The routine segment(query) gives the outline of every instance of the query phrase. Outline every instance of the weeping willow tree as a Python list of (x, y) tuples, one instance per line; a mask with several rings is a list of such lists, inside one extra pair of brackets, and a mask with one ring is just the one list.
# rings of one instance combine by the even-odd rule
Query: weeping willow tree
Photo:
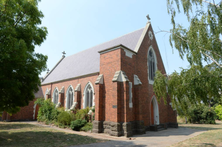
[[(169, 31), (164, 31), (170, 33), (169, 41), (172, 48), (178, 50), (179, 54), (182, 59), (186, 58), (190, 65), (189, 69), (182, 69), (180, 73), (174, 71), (170, 76), (166, 76), (157, 71), (155, 78), (154, 86), (154, 90), (159, 100), (162, 97), (165, 101), (169, 94), (174, 108), (186, 114), (187, 111), (191, 105), (198, 105), (201, 103), (208, 105), (210, 105), (212, 101), (219, 101), (221, 96), (222, 82), (222, 43), (221, 39), (222, 31), (222, 1), (218, 2), (213, 1), (197, 0), (167, 0), (167, 4), (168, 12), (171, 17), (172, 29)], [(184, 13), (190, 26), (184, 26), (177, 22), (177, 13)]]

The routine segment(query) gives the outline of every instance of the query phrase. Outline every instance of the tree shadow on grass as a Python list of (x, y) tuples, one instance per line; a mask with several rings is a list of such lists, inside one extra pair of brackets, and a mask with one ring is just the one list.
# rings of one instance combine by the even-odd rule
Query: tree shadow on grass
[(0, 123), (0, 131), (3, 130), (17, 129), (28, 128), (36, 128), (36, 126), (35, 125), (27, 124), (23, 124), (19, 123), (21, 124), (15, 123), (17, 124), (13, 123), (9, 123), (5, 124), (4, 123)]
[(133, 147), (145, 147), (149, 146), (148, 144), (144, 145), (146, 144), (136, 144), (132, 141), (106, 141), (108, 142), (96, 143), (83, 145), (71, 146), (69, 147), (130, 147), (128, 146)]
[(101, 140), (92, 138), (86, 136), (82, 136), (74, 134), (70, 134), (62, 132), (56, 132), (52, 131), (48, 130), (50, 131), (31, 131), (19, 132), (13, 131), (15, 132), (10, 132), (6, 131), (0, 132), (0, 146), (11, 146), (24, 147), (28, 147), (32, 146), (33, 147), (37, 147), (41, 146), (41, 147), (60, 146), (69, 146), (73, 145), (86, 144), (100, 142), (105, 141)]
[(112, 147), (116, 146), (121, 147), (129, 146), (140, 147), (144, 147), (148, 145), (142, 144), (136, 145), (134, 141), (113, 141), (103, 140), (92, 138), (87, 136), (83, 136), (74, 134), (70, 134), (62, 132), (41, 131), (41, 132), (30, 131), (22, 132), (11, 132), (3, 131), (5, 132), (0, 132), (0, 146), (5, 146), (5, 147), (9, 146), (24, 147), (31, 147), (29, 146), (36, 147), (40, 147), (38, 146), (45, 147), (63, 146), (86, 147), (104, 147), (104, 146), (108, 147)]
[(210, 143), (194, 143), (196, 144), (191, 144), (192, 146), (199, 147), (218, 147), (214, 144)]

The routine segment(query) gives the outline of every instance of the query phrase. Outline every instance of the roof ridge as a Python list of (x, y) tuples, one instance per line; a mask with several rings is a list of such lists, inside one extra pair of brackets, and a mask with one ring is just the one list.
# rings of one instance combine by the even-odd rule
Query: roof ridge
[[(144, 26), (143, 28), (141, 28), (137, 30), (131, 32), (118, 37), (105, 42), (101, 43), (89, 48), (85, 49), (81, 51), (68, 56), (66, 57), (69, 57), (77, 54), (85, 51), (93, 48), (104, 44), (112, 41), (125, 36), (138, 31), (145, 28)], [(130, 49), (133, 51), (134, 51), (134, 49)]]

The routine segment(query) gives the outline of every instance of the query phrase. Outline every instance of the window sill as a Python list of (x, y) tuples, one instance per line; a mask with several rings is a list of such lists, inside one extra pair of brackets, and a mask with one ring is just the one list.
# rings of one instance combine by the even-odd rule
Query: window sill
[(154, 80), (150, 80), (149, 78), (149, 84), (152, 85), (154, 84)]

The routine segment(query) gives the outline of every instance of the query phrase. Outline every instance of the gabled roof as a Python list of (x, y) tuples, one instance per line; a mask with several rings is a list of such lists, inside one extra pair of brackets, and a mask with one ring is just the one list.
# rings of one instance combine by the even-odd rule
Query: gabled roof
[(91, 74), (95, 73), (99, 73), (100, 69), (100, 54), (97, 52), (120, 44), (121, 44), (134, 51), (144, 31), (144, 28), (138, 30), (133, 32), (117, 38), (99, 45), (93, 47), (75, 54), (64, 58), (60, 61), (60, 63), (56, 65), (51, 72), (47, 75), (42, 83), (42, 85), (56, 82), (73, 78)]
[(35, 98), (43, 98), (44, 97), (43, 92), (41, 87), (39, 87), (39, 89), (35, 94), (34, 92)]

